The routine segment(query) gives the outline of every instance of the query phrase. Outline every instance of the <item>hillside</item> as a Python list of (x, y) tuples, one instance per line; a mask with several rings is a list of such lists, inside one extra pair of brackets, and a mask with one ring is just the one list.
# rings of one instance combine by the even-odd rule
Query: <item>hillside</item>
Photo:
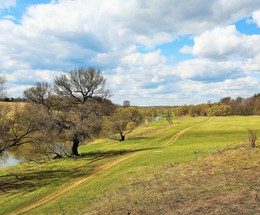
[(259, 214), (260, 176), (260, 152), (259, 147), (251, 149), (247, 141), (247, 128), (260, 131), (260, 117), (253, 116), (251, 117), (215, 117), (181, 118), (175, 119), (173, 125), (169, 125), (164, 121), (160, 121), (149, 126), (140, 128), (133, 133), (129, 139), (124, 142), (117, 142), (105, 139), (101, 139), (80, 148), (82, 158), (70, 158), (57, 160), (42, 164), (29, 163), (7, 168), (0, 169), (0, 196), (1, 214), (220, 214)]
[(260, 200), (260, 161), (259, 163), (260, 152), (259, 148), (254, 150), (250, 149), (244, 145), (221, 150), (199, 159), (188, 164), (174, 164), (163, 165), (155, 171), (153, 168), (145, 167), (146, 177), (141, 176), (128, 180), (129, 187), (122, 187), (108, 194), (104, 195), (103, 199), (98, 199), (97, 204), (93, 209), (94, 212), (89, 214), (173, 214), (259, 214), (260, 210), (259, 206)]

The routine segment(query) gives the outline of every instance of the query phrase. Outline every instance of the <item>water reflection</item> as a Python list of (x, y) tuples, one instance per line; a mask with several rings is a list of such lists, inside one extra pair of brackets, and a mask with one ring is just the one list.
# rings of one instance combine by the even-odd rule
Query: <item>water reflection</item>
[(19, 160), (15, 158), (12, 155), (8, 154), (3, 155), (5, 156), (0, 157), (0, 168), (8, 167), (10, 166), (14, 166), (22, 162), (20, 161), (22, 160)]

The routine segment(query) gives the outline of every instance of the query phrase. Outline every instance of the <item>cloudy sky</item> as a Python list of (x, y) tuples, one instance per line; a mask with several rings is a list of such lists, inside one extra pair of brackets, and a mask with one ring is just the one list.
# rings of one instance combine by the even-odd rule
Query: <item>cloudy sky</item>
[(196, 104), (210, 101), (216, 101), (225, 96), (230, 96), (234, 98), (238, 96), (246, 97), (260, 92), (260, 0), (188, 0), (184, 1), (174, 0), (20, 0), (0, 0), (0, 72), (4, 74), (8, 81), (6, 86), (9, 96), (17, 97), (22, 96), (23, 90), (40, 81), (52, 82), (57, 75), (79, 67), (95, 67), (100, 69), (107, 79), (107, 86), (111, 91), (113, 95), (111, 99), (120, 105), (125, 100), (130, 100), (132, 105), (169, 105)]

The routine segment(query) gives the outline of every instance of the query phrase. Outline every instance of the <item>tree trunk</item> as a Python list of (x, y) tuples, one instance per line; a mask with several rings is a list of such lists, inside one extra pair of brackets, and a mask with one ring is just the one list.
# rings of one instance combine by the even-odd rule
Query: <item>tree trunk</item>
[(74, 138), (73, 141), (72, 151), (72, 155), (79, 156), (78, 149), (78, 148), (80, 141), (79, 142), (78, 138)]
[(59, 159), (63, 157), (60, 155), (60, 154), (56, 153), (56, 156), (52, 159)]
[(120, 142), (123, 141), (125, 141), (125, 135), (121, 134), (121, 137)]

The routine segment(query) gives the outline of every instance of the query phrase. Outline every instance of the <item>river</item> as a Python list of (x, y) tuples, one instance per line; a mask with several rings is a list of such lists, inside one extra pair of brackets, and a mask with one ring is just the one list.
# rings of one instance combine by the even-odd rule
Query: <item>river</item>
[(10, 155), (6, 155), (8, 156), (3, 159), (0, 159), (0, 168), (8, 167), (17, 165), (18, 164), (22, 162), (22, 161), (15, 158)]

